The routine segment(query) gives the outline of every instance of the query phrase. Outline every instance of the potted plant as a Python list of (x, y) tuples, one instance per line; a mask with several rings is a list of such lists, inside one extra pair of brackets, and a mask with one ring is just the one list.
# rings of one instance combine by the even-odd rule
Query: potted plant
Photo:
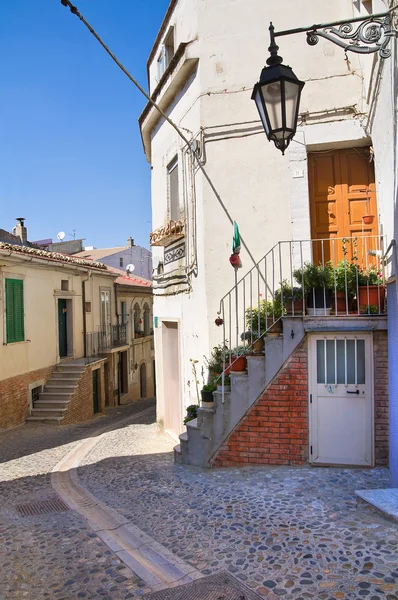
[(295, 314), (299, 315), (303, 314), (303, 294), (302, 287), (291, 286), (285, 278), (280, 284), (280, 289), (276, 291), (275, 296), (275, 301), (281, 308), (283, 305), (283, 313), (288, 315)]
[(249, 330), (244, 332), (241, 336), (242, 341), (246, 341), (247, 345), (246, 350), (248, 351), (247, 353), (254, 355), (261, 354), (263, 353), (264, 345), (264, 340), (263, 333), (259, 335), (258, 331)]
[(201, 391), (201, 399), (202, 399), (201, 403), (203, 408), (211, 408), (215, 405), (214, 404), (213, 392), (216, 391), (216, 386), (213, 384), (208, 384), (204, 385)]
[(247, 366), (247, 360), (245, 355), (246, 351), (245, 346), (241, 345), (231, 350), (231, 354), (230, 365), (229, 369), (226, 371), (227, 373), (234, 372), (241, 372), (246, 370)]
[(303, 286), (303, 290), (306, 299), (307, 313), (312, 316), (330, 315), (332, 306), (332, 291), (334, 284), (334, 271), (330, 261), (324, 265), (321, 264), (317, 265), (307, 261), (301, 268), (294, 270), (293, 274), (296, 281)]
[(357, 288), (358, 270), (356, 262), (350, 262), (345, 258), (337, 264), (335, 271), (335, 281), (336, 285), (335, 300), (334, 304), (335, 304), (337, 313), (341, 312), (343, 313), (347, 312), (347, 306), (348, 308), (348, 312), (351, 312), (354, 298), (356, 294)]
[(379, 311), (378, 306), (374, 305), (366, 305), (363, 310), (364, 314), (370, 314), (374, 315), (379, 314)]
[(282, 315), (282, 308), (280, 300), (275, 296), (274, 301), (261, 300), (258, 307), (251, 307), (246, 310), (246, 325), (248, 326), (249, 330), (257, 333), (257, 337), (264, 335), (279, 335), (282, 329), (282, 325), (280, 318)]
[(197, 416), (198, 405), (189, 405), (186, 409), (186, 416), (184, 419), (184, 425), (186, 425), (186, 423), (198, 417)]
[(385, 286), (382, 272), (377, 269), (375, 265), (371, 265), (367, 270), (361, 269), (358, 270), (358, 304), (360, 312), (365, 312), (365, 308), (370, 305), (376, 306), (378, 308), (378, 312), (383, 312), (385, 299)]
[(217, 391), (219, 391), (230, 392), (231, 388), (230, 376), (228, 374), (224, 374), (224, 386), (222, 383), (222, 377), (219, 378), (217, 382)]

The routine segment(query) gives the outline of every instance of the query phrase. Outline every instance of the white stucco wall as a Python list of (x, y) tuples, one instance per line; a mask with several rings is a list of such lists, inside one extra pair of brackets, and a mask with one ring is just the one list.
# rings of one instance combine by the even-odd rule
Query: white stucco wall
[[(187, 217), (195, 210), (197, 235), (194, 242), (191, 229), (187, 238), (191, 257), (195, 246), (197, 253), (197, 277), (191, 277), (191, 290), (187, 293), (158, 297), (159, 293), (175, 293), (182, 289), (174, 286), (161, 292), (155, 288), (154, 313), (159, 319), (159, 327), (155, 334), (156, 349), (160, 348), (161, 320), (174, 319), (180, 323), (181, 385), (184, 407), (196, 400), (192, 386), (186, 386), (192, 379), (190, 357), (200, 360), (199, 366), (203, 365), (203, 355), (209, 356), (212, 346), (222, 341), (221, 332), (214, 324), (220, 300), (234, 285), (234, 272), (228, 261), (231, 252), (232, 232), (231, 220), (237, 220), (243, 240), (241, 277), (279, 240), (308, 239), (310, 235), (306, 151), (367, 144), (369, 139), (361, 124), (366, 104), (361, 60), (351, 53), (347, 62), (343, 50), (322, 39), (316, 47), (308, 47), (304, 34), (278, 38), (280, 53), (299, 78), (305, 81), (300, 112), (311, 112), (311, 120), (304, 123), (285, 158), (268, 142), (260, 124), (251, 93), (268, 56), (268, 24), (271, 19), (277, 30), (348, 18), (357, 13), (352, 0), (302, 0), (276, 3), (269, 0), (211, 0), (204, 1), (180, 0), (169, 23), (176, 23), (176, 39), (183, 41), (198, 37), (194, 48), (199, 60), (198, 68), (168, 110), (168, 114), (183, 130), (186, 136), (200, 139), (204, 168), (219, 197), (198, 168), (195, 178), (196, 193)], [(183, 143), (168, 124), (161, 121), (152, 133), (152, 205), (154, 230), (167, 220), (167, 165)], [(163, 408), (161, 359), (158, 359), (158, 410), (161, 421)], [(163, 249), (153, 248), (154, 260), (163, 258)], [(149, 71), (154, 82), (156, 54)], [(295, 174), (296, 170), (304, 172), (298, 178)], [(170, 273), (173, 262), (164, 272)]]

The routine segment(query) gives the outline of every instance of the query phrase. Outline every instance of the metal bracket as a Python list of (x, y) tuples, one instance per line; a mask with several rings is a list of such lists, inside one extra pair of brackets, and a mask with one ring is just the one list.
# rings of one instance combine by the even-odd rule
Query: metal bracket
[[(391, 55), (391, 51), (388, 47), (391, 37), (396, 36), (397, 32), (396, 24), (398, 20), (395, 13), (390, 9), (391, 11), (329, 23), (315, 24), (309, 27), (305, 27), (277, 32), (274, 33), (274, 38), (287, 35), (306, 32), (308, 45), (315, 46), (319, 41), (320, 36), (341, 47), (346, 51), (362, 54), (366, 54), (378, 52), (381, 58), (389, 58)], [(360, 23), (356, 26), (353, 24)]]

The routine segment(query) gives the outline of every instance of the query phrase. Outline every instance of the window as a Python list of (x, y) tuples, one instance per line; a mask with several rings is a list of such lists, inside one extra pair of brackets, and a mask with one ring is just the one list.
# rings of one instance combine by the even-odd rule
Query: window
[(90, 313), (91, 313), (91, 302), (85, 302), (85, 312)]
[(34, 404), (35, 402), (39, 400), (39, 396), (42, 391), (42, 386), (40, 385), (41, 386), (36, 387), (31, 390), (31, 395), (32, 403)]
[(101, 324), (102, 330), (108, 333), (110, 330), (111, 319), (110, 306), (110, 291), (102, 290), (101, 293)]
[(168, 192), (169, 208), (170, 220), (179, 220), (180, 216), (179, 203), (179, 190), (178, 167), (178, 157), (176, 156), (167, 167), (168, 183)]
[(150, 310), (148, 305), (146, 303), (144, 306), (144, 335), (147, 336), (150, 334)]
[(61, 280), (61, 290), (64, 291), (68, 291), (69, 289), (69, 281), (67, 280)]
[(24, 305), (23, 280), (11, 279), (5, 279), (6, 303), (6, 335), (7, 343), (12, 343), (24, 341)]
[(119, 261), (120, 267), (123, 267), (123, 257), (120, 257)]
[(174, 55), (174, 27), (170, 27), (170, 28), (165, 38), (159, 55), (157, 61), (157, 71), (158, 81), (159, 81), (169, 65)]
[(127, 323), (127, 316), (126, 303), (127, 302), (123, 301), (121, 303), (121, 321), (122, 325), (128, 324)]

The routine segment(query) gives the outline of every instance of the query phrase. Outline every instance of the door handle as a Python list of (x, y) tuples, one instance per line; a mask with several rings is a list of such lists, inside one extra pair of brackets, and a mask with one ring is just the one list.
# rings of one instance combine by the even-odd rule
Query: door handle
[(359, 395), (359, 393), (360, 393), (358, 389), (355, 391), (348, 391), (347, 389), (347, 393), (350, 394), (355, 394)]

